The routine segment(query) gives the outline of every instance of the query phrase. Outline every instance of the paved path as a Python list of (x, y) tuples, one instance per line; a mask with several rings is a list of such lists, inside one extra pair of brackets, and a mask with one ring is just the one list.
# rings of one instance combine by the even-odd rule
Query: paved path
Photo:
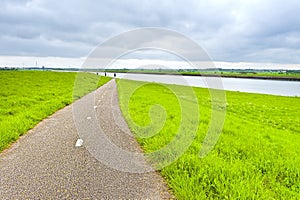
[[(96, 159), (92, 148), (88, 151), (84, 141), (82, 147), (75, 147), (75, 144), (79, 137), (77, 133), (76, 125), (80, 127), (80, 122), (73, 122), (79, 120), (73, 113), (74, 105), (79, 105), (82, 110), (78, 109), (74, 111), (87, 120), (92, 120), (96, 116), (101, 128), (108, 138), (116, 145), (125, 150), (136, 152), (141, 152), (140, 148), (130, 132), (122, 117), (118, 106), (116, 85), (114, 79), (108, 83), (92, 93), (59, 111), (39, 124), (16, 142), (10, 149), (6, 150), (0, 154), (0, 199), (167, 199), (172, 198), (162, 178), (157, 172), (137, 173), (124, 172), (110, 167)], [(90, 105), (84, 103), (89, 99), (93, 99), (96, 103), (93, 108), (96, 112), (92, 115)], [(108, 156), (114, 160), (119, 159), (117, 155), (112, 151)], [(85, 128), (95, 134), (91, 125)]]

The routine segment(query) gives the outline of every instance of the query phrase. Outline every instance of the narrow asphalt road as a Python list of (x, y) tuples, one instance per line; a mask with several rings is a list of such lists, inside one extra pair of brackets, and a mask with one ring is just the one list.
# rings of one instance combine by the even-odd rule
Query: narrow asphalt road
[[(118, 104), (117, 92), (115, 79), (100, 88), (44, 120), (22, 137), (10, 148), (0, 154), (0, 199), (169, 199), (174, 197), (169, 194), (166, 184), (159, 173), (150, 170), (144, 173), (131, 173), (146, 171), (152, 168), (146, 164), (141, 155), (141, 149), (130, 132), (121, 114)], [(143, 167), (134, 168), (136, 161), (132, 163), (130, 159), (139, 160)], [(83, 138), (83, 146), (75, 147), (76, 142), (79, 138)], [(131, 157), (123, 157), (127, 155), (139, 155)], [(93, 121), (100, 127), (94, 127)], [(102, 144), (101, 149), (97, 147)], [(110, 145), (106, 145), (108, 140)], [(124, 151), (115, 151), (121, 149)]]

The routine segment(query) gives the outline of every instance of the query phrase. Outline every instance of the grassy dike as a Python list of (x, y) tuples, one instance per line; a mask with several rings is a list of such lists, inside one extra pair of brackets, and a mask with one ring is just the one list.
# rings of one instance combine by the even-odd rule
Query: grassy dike
[[(0, 83), (1, 87), (0, 94), (0, 152), (25, 133), (39, 122), (59, 109), (71, 103), (77, 99), (107, 82), (110, 78), (97, 76), (93, 74), (56, 72), (30, 71), (0, 71)], [(82, 86), (74, 88), (74, 82), (76, 82)]]
[[(178, 199), (300, 199), (300, 188), (300, 119), (299, 115), (300, 97), (286, 97), (226, 91), (227, 103), (225, 124), (220, 137), (214, 149), (204, 158), (199, 158), (199, 152), (208, 129), (211, 115), (211, 101), (208, 89), (193, 88), (199, 103), (192, 101), (190, 96), (187, 96), (188, 87), (162, 84), (148, 83), (139, 87), (140, 82), (125, 80), (118, 80), (119, 99), (122, 112), (130, 128), (146, 153), (155, 152), (169, 143), (179, 130), (181, 116), (189, 115), (190, 120), (186, 121), (185, 132), (189, 134), (188, 127), (192, 127), (196, 120), (190, 112), (197, 107), (200, 111), (200, 121), (196, 136), (188, 150), (170, 165), (161, 169), (161, 173), (165, 178)], [(180, 98), (189, 103), (186, 110), (181, 110)], [(166, 113), (166, 120), (159, 129), (163, 118), (162, 107)], [(176, 95), (171, 91), (177, 91)]]

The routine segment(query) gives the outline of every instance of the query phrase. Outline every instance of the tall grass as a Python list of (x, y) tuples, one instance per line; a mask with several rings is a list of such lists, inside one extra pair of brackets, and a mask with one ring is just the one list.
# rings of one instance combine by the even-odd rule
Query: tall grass
[[(76, 73), (49, 72), (33, 71), (0, 71), (0, 83), (1, 87), (0, 94), (0, 151), (9, 146), (9, 144), (18, 139), (20, 135), (25, 133), (43, 119), (52, 114), (59, 109), (71, 103), (78, 98), (104, 84), (111, 79), (101, 76), (100, 81), (98, 76), (92, 74)], [(79, 81), (83, 85), (77, 88), (73, 93), (74, 82), (79, 79), (85, 79), (85, 81)]]
[[(299, 113), (300, 103), (300, 97), (286, 97), (226, 91), (227, 103), (226, 120), (220, 137), (214, 149), (204, 158), (199, 158), (199, 152), (208, 129), (211, 118), (211, 101), (208, 89), (193, 88), (199, 103), (194, 102), (194, 107), (198, 106), (200, 113), (200, 120), (197, 134), (188, 150), (178, 159), (160, 171), (165, 178), (178, 199), (300, 199), (300, 126), (300, 117)], [(146, 153), (150, 153), (159, 150), (166, 145), (175, 137), (179, 129), (182, 112), (189, 116), (190, 110), (180, 110), (179, 98), (187, 100), (192, 97), (186, 96), (187, 87), (180, 86), (149, 83), (137, 88), (133, 94), (129, 94), (130, 88), (138, 87), (138, 82), (126, 80), (119, 80), (118, 85), (120, 105), (124, 116), (134, 134)], [(167, 113), (162, 129), (147, 129), (148, 125), (157, 121), (163, 110), (150, 108), (158, 103)], [(191, 114), (187, 127), (193, 127), (195, 120)], [(151, 135), (153, 130), (157, 131), (155, 136), (148, 137), (137, 137), (143, 135)], [(176, 96), (169, 89), (179, 91)], [(186, 135), (190, 130), (186, 129)], [(130, 100), (126, 99), (131, 95)]]

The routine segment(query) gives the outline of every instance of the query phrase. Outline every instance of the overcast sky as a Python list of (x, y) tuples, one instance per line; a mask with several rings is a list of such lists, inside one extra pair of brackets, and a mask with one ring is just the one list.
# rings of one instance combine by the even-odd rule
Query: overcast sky
[(163, 0), (107, 0), (95, 1), (87, 0), (83, 1), (69, 0), (0, 0), (0, 51), (1, 63), (5, 62), (6, 56), (44, 57), (58, 57), (72, 59), (85, 57), (99, 44), (114, 36), (126, 31), (143, 27), (154, 27), (167, 28), (181, 33), (195, 41), (202, 46), (214, 61), (227, 62), (268, 63), (300, 64), (300, 0), (197, 0), (193, 1), (171, 0), (167, 1)]

